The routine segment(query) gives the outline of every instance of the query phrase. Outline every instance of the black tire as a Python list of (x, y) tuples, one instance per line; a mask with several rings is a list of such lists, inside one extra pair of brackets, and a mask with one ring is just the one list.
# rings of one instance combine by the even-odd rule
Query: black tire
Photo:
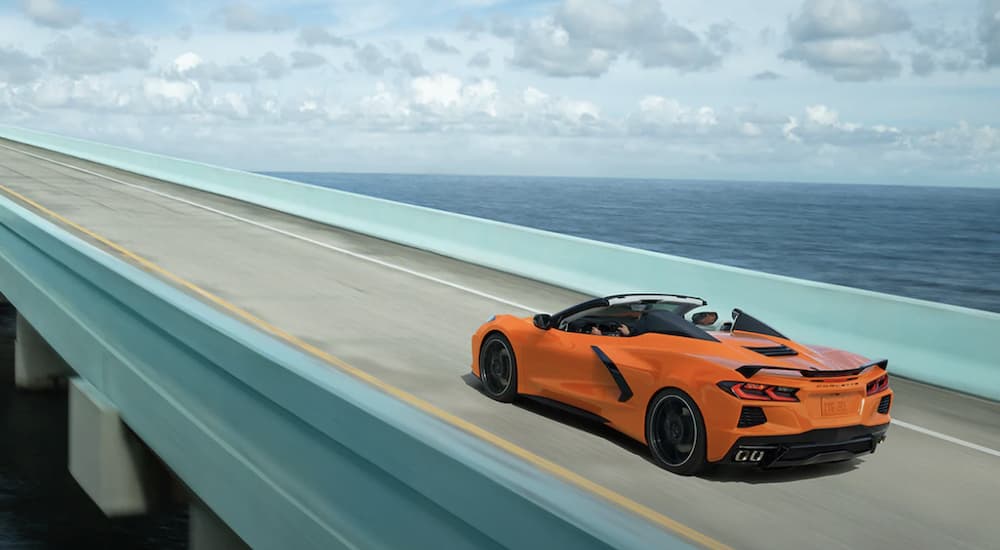
[(480, 376), (485, 394), (498, 401), (508, 403), (514, 401), (517, 395), (517, 363), (513, 349), (508, 339), (500, 333), (492, 333), (485, 338), (481, 346), (479, 358)]
[(708, 464), (706, 457), (706, 435), (703, 417), (697, 405), (692, 398), (680, 390), (672, 388), (660, 392), (651, 400), (646, 417), (646, 439), (653, 459), (662, 467), (671, 472), (682, 475), (694, 475), (703, 471)]

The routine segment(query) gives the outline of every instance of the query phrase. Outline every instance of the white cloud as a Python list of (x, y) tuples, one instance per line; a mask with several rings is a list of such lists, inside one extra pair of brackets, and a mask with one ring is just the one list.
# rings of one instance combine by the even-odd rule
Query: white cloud
[(78, 9), (70, 7), (66, 7), (56, 0), (22, 0), (22, 6), (25, 13), (32, 21), (41, 25), (56, 28), (68, 28), (76, 25), (81, 20), (81, 15)]
[(858, 128), (859, 124), (841, 122), (837, 111), (829, 108), (825, 105), (821, 105), (806, 106), (807, 121), (814, 123), (821, 126), (827, 126), (848, 131), (852, 131)]
[(715, 110), (709, 106), (693, 107), (683, 105), (677, 100), (660, 96), (651, 95), (642, 98), (638, 104), (638, 111), (631, 114), (628, 121), (632, 133), (639, 135), (654, 135), (675, 134), (688, 131), (704, 132), (719, 124), (718, 116)]
[(197, 53), (187, 52), (174, 59), (164, 72), (165, 77), (175, 79), (192, 79), (204, 82), (252, 83), (262, 79), (278, 80), (290, 74), (292, 68), (308, 68), (318, 66), (324, 62), (322, 56), (308, 52), (293, 52), (291, 66), (286, 59), (272, 51), (268, 51), (254, 60), (244, 58), (234, 64), (220, 65), (214, 62), (205, 62)]
[(671, 67), (686, 71), (701, 70), (715, 66), (731, 45), (728, 40), (728, 25), (712, 25), (703, 37), (668, 17), (657, 0), (632, 0), (626, 4), (603, 0), (564, 0), (552, 16), (510, 27), (494, 25), (494, 33), (500, 36), (512, 35), (514, 43), (514, 64), (550, 76), (562, 77), (575, 76), (597, 77), (607, 72), (613, 62), (621, 56), (627, 56), (645, 67)]
[(958, 125), (954, 127), (936, 131), (917, 139), (917, 145), (927, 149), (936, 149), (949, 155), (957, 155), (962, 159), (980, 164), (990, 162), (995, 170), (1000, 164), (1000, 129), (987, 125), (976, 127), (971, 125), (965, 121), (961, 121)]
[(45, 78), (31, 85), (30, 89), (32, 105), (43, 108), (73, 108), (94, 111), (130, 111), (135, 101), (134, 94), (126, 90), (121, 90), (112, 83), (101, 77), (87, 76), (77, 79), (62, 77)]
[(795, 48), (787, 50), (782, 54), (786, 59), (801, 61), (815, 70), (829, 74), (836, 80), (847, 81), (865, 81), (897, 76), (900, 74), (901, 64), (893, 58), (885, 47), (875, 39), (839, 38), (835, 39), (799, 43)]
[(143, 92), (146, 99), (154, 106), (172, 108), (189, 104), (201, 91), (197, 82), (190, 80), (171, 80), (155, 77), (143, 79)]
[(223, 94), (212, 98), (207, 107), (208, 112), (225, 117), (238, 120), (244, 120), (250, 117), (250, 109), (246, 98), (241, 93), (235, 92), (226, 92)]
[(801, 62), (819, 72), (829, 74), (836, 80), (849, 81), (876, 80), (900, 75), (901, 66), (877, 37), (881, 35), (896, 33), (909, 29), (912, 24), (907, 13), (883, 0), (806, 0), (797, 15), (789, 21), (787, 30), (792, 43), (781, 55), (786, 59)]
[(797, 16), (789, 21), (788, 30), (791, 36), (798, 41), (809, 41), (842, 38), (860, 38), (908, 30), (912, 25), (909, 15), (902, 9), (884, 0), (806, 0)]
[(460, 79), (448, 74), (438, 74), (433, 76), (417, 78), (412, 81), (411, 85), (414, 91), (414, 100), (417, 104), (428, 105), (434, 105), (446, 107), (457, 104), (461, 97), (462, 83)]
[(203, 62), (202, 58), (193, 52), (187, 52), (175, 58), (172, 64), (173, 68), (177, 73), (182, 74), (186, 73), (202, 64)]
[(816, 104), (805, 107), (805, 116), (801, 119), (791, 116), (783, 129), (786, 139), (816, 145), (827, 145), (850, 149), (880, 144), (885, 145), (898, 144), (904, 136), (896, 127), (884, 124), (865, 125), (861, 123), (842, 120), (838, 111), (823, 104)]
[(541, 20), (532, 22), (519, 30), (515, 40), (514, 64), (521, 67), (531, 69), (549, 76), (561, 77), (580, 76), (597, 77), (607, 72), (614, 58), (613, 53), (603, 49), (590, 47), (583, 43), (570, 41), (568, 32), (552, 20)]
[(407, 100), (396, 95), (383, 83), (379, 81), (373, 94), (362, 97), (359, 103), (361, 119), (369, 126), (391, 127), (400, 126), (405, 130), (405, 122), (411, 114), (410, 104)]

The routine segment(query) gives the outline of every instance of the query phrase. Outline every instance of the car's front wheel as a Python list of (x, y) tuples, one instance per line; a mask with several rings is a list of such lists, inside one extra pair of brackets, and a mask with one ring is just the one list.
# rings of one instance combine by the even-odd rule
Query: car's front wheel
[(479, 362), (480, 378), (483, 384), (485, 393), (494, 399), (503, 402), (512, 402), (517, 394), (517, 363), (513, 349), (508, 339), (500, 333), (493, 333), (486, 337), (481, 346)]
[(658, 393), (651, 402), (647, 410), (646, 427), (646, 439), (652, 455), (658, 464), (671, 472), (683, 475), (693, 475), (702, 471), (707, 465), (706, 454), (706, 437), (703, 417), (693, 399), (681, 390), (671, 388)]

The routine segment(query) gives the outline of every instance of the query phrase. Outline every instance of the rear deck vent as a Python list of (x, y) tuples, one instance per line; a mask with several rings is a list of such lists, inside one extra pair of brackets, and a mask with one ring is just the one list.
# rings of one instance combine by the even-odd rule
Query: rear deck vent
[(760, 354), (771, 357), (772, 356), (790, 356), (799, 355), (796, 351), (784, 345), (780, 345), (776, 346), (765, 346), (761, 347), (745, 346), (745, 348)]
[(737, 427), (742, 428), (750, 427), (760, 425), (766, 423), (767, 419), (764, 412), (760, 407), (744, 406), (741, 412)]
[(890, 408), (891, 396), (887, 395), (882, 397), (877, 408), (877, 411), (882, 414), (888, 414)]

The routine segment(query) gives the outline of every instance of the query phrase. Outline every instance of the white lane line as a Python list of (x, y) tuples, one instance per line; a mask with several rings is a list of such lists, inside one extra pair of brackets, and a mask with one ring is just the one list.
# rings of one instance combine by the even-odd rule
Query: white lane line
[(0, 143), (0, 147), (110, 181), (122, 185), (151, 193), (155, 195), (182, 203), (260, 228), (268, 230), (311, 244), (417, 277), (507, 305), (532, 313), (545, 311), (540, 308), (536, 308), (481, 291), (398, 265), (319, 241), (227, 212), (137, 184), (127, 182), (80, 167), (61, 162), (44, 156), (17, 149)]
[(988, 454), (996, 457), (1000, 457), (1000, 451), (960, 439), (916, 425), (894, 419), (890, 423), (905, 428), (961, 446)]
[[(539, 312), (544, 310), (536, 308), (429, 275), (316, 240), (246, 218), (239, 216), (140, 185), (127, 182), (102, 174), (37, 154), (0, 144), (0, 147), (126, 186), (148, 192), (158, 196), (179, 202), (257, 227), (268, 230), (330, 250), (430, 281), (523, 310), (529, 312)], [(1000, 457), (1000, 451), (995, 450), (912, 424), (894, 419), (892, 423), (948, 442)]]

